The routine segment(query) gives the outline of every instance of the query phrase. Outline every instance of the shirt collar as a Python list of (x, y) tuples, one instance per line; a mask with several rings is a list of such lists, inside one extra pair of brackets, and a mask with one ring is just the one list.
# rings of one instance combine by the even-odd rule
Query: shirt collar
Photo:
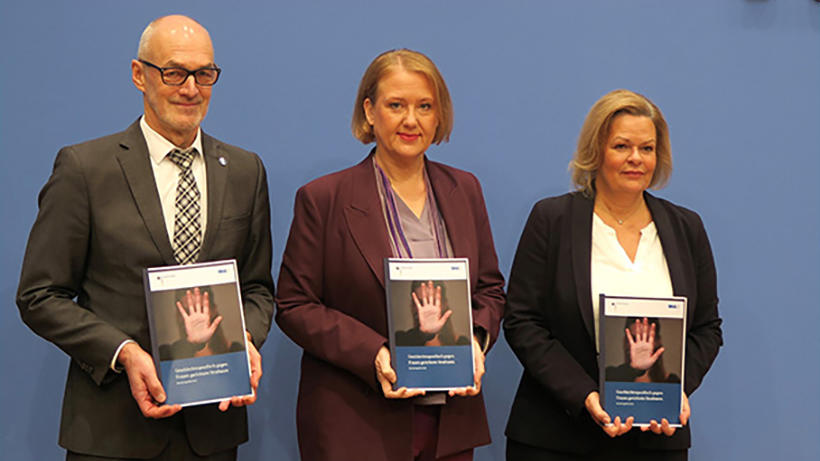
[[(170, 152), (178, 147), (158, 133), (147, 124), (144, 115), (140, 119), (140, 126), (147, 145), (149, 155), (155, 164), (159, 164), (166, 156)], [(197, 133), (194, 141), (190, 147), (195, 148), (201, 154), (203, 154), (201, 136), (201, 129), (197, 127)]]

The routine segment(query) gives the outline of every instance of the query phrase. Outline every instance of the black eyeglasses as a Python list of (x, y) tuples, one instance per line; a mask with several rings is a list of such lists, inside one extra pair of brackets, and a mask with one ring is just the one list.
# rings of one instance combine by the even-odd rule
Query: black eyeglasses
[(213, 67), (204, 67), (194, 70), (190, 70), (180, 67), (160, 67), (152, 63), (145, 60), (139, 59), (138, 61), (148, 66), (156, 69), (160, 71), (162, 82), (167, 85), (178, 86), (183, 85), (187, 80), (189, 76), (193, 75), (197, 85), (204, 86), (213, 86), (217, 81), (221, 72), (220, 68), (214, 65)]

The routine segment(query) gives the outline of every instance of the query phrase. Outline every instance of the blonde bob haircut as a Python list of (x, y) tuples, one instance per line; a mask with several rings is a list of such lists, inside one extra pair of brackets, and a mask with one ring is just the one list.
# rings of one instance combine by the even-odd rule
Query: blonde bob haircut
[(360, 82), (355, 102), (351, 126), (353, 136), (365, 144), (375, 141), (372, 125), (368, 123), (364, 109), (364, 100), (369, 99), (375, 104), (378, 90), (378, 84), (386, 75), (395, 70), (401, 69), (411, 72), (417, 72), (422, 74), (426, 77), (433, 87), (438, 120), (438, 125), (432, 142), (436, 144), (449, 140), (453, 124), (453, 115), (452, 104), (449, 92), (443, 78), (434, 63), (426, 56), (419, 52), (407, 49), (397, 49), (385, 52), (376, 57), (369, 65)]
[(618, 115), (625, 114), (648, 117), (652, 120), (656, 131), (656, 150), (657, 164), (649, 188), (660, 189), (667, 183), (672, 171), (671, 148), (667, 124), (659, 108), (643, 95), (624, 89), (617, 89), (603, 96), (592, 106), (582, 126), (577, 145), (577, 149), (569, 166), (574, 187), (590, 197), (594, 196), (596, 176), (603, 162), (604, 148), (609, 136), (612, 122)]

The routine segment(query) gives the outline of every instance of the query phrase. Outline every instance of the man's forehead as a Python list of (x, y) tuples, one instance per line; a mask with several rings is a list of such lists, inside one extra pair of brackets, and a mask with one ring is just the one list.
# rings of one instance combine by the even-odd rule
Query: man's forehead
[(157, 54), (155, 60), (155, 64), (165, 67), (185, 67), (192, 69), (210, 66), (215, 64), (212, 53), (200, 52), (187, 49), (179, 49), (177, 50), (169, 50)]

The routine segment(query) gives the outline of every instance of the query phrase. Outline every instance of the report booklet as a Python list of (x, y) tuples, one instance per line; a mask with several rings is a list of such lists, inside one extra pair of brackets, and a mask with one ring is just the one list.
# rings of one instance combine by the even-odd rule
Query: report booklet
[(473, 329), (468, 260), (464, 258), (442, 259), (407, 259), (385, 258), (385, 271), (389, 341), (392, 363), (398, 379), (393, 388), (403, 387), (433, 391), (441, 391), (474, 385), (474, 374), (472, 336)]
[(602, 406), (613, 421), (617, 415), (624, 421), (630, 416), (634, 417), (634, 426), (649, 426), (651, 419), (661, 423), (662, 418), (666, 418), (672, 426), (680, 427), (680, 414), (682, 402), (682, 386), (684, 375), (687, 298), (683, 297), (660, 298), (615, 296), (600, 294), (599, 345), (600, 349), (599, 362)]
[(235, 396), (252, 396), (250, 384), (250, 367), (246, 343), (245, 324), (236, 263), (234, 259), (188, 265), (147, 268), (144, 272), (144, 283), (153, 357), (158, 374), (167, 396), (167, 403), (185, 406), (211, 403)]

